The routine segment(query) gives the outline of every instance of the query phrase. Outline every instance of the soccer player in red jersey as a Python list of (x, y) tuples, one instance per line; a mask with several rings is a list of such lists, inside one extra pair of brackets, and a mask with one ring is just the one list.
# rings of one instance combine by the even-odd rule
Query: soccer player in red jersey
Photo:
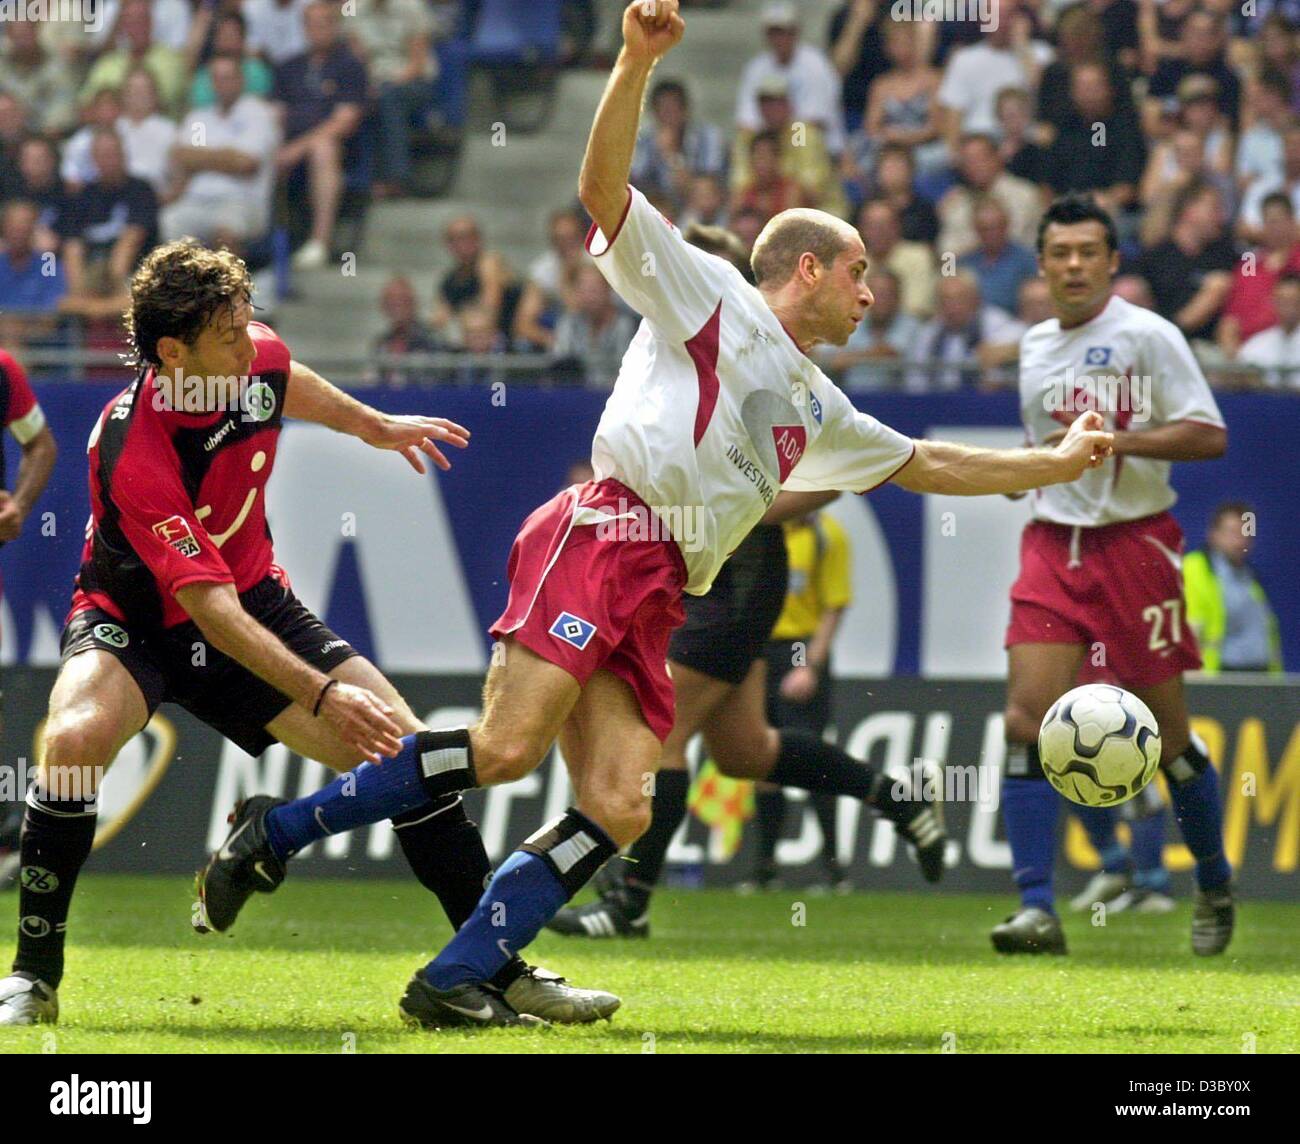
[[(1162, 766), (1181, 833), (1196, 860), (1197, 891), (1190, 938), (1194, 954), (1219, 955), (1231, 941), (1235, 915), (1230, 869), (1224, 853), (1217, 776), (1204, 745), (1190, 733), (1182, 672), (1200, 667), (1198, 648), (1184, 612), (1181, 567), (1183, 535), (1170, 510), (1177, 497), (1169, 482), (1170, 463), (1214, 459), (1226, 451), (1227, 431), (1208, 384), (1182, 332), (1172, 323), (1113, 294), (1112, 284), (1119, 262), (1114, 222), (1087, 196), (1066, 196), (1052, 204), (1040, 223), (1037, 254), (1057, 315), (1029, 329), (1020, 346), (1021, 411), (1030, 445), (1051, 445), (1082, 408), (1102, 411), (1114, 429), (1114, 456), (1072, 482), (1032, 492), (1033, 519), (1022, 534), (1020, 575), (1012, 588), (1008, 634), (1009, 676), (1005, 726), (1008, 747), (1001, 802), (1022, 908), (991, 931), (993, 946), (1003, 953), (1065, 953), (1065, 937), (1054, 909), (1052, 874), (1059, 797), (1043, 776), (1037, 749), (1037, 733), (1047, 709), (1079, 680), (1116, 682), (1142, 698), (1158, 720), (1162, 741)], [(1073, 807), (1079, 817), (1106, 827), (1107, 810)]]
[[(426, 457), (442, 470), (451, 467), (440, 446), (467, 447), (469, 431), (443, 418), (388, 415), (351, 398), (296, 360), (271, 328), (252, 319), (251, 281), (240, 259), (184, 240), (151, 251), (133, 276), (127, 329), (139, 370), (136, 380), (108, 404), (91, 431), (88, 447), (92, 512), (82, 563), (62, 639), (63, 664), (51, 693), (42, 766), (28, 796), (21, 843), (18, 948), (12, 975), (0, 982), (0, 1026), (56, 1020), (67, 915), (78, 872), (92, 849), (99, 780), (118, 752), (164, 701), (176, 702), (254, 756), (277, 741), (340, 772), (393, 753), (422, 725), (385, 676), (303, 606), (274, 560), (264, 501), (283, 417), (313, 421), (400, 455), (420, 474)], [(470, 916), (490, 870), (481, 839), (454, 792), (446, 798), (422, 800), (393, 821), (404, 852), (419, 880), (438, 896), (455, 927)], [(561, 1021), (597, 1019), (618, 1005), (613, 995), (576, 990), (513, 959), (495, 985), (525, 1010)], [(261, 861), (242, 878), (222, 884), (222, 902), (278, 886), (284, 866)], [(211, 907), (204, 879), (196, 928), (225, 930), (235, 918)], [(259, 796), (240, 805), (239, 816), (282, 801)]]
[[(0, 434), (0, 545), (18, 538), (25, 520), (46, 486), (52, 471), (57, 451), (54, 439), (21, 365), (12, 355), (0, 349), (0, 429), (7, 428), (23, 449), (16, 487), (11, 493), (2, 487), (5, 473), (4, 439)], [(0, 806), (0, 892), (11, 887), (19, 865), (18, 842), (22, 816), (21, 803), (11, 807)]]
[(618, 849), (636, 839), (649, 823), (651, 782), (674, 719), (673, 688), (666, 663), (670, 635), (682, 621), (681, 594), (704, 595), (729, 555), (769, 510), (778, 492), (866, 491), (889, 479), (913, 491), (974, 495), (1013, 492), (1075, 478), (1108, 455), (1110, 437), (1094, 414), (1080, 416), (1055, 449), (999, 451), (907, 438), (855, 408), (805, 353), (817, 343), (844, 344), (870, 303), (865, 247), (853, 227), (818, 210), (789, 210), (771, 220), (754, 248), (755, 289), (732, 264), (694, 247), (627, 182), (645, 89), (653, 66), (684, 34), (676, 0), (636, 0), (623, 13), (624, 46), (596, 114), (579, 182), (579, 195), (595, 222), (587, 245), (605, 276), (644, 319), (626, 354), (593, 443), (594, 481), (564, 490), (526, 519), (510, 554), (507, 609), (490, 629), (502, 646), (486, 678), (482, 718), (473, 726), (407, 735), (400, 754), (303, 799), (273, 809), (249, 824), (266, 834), (267, 846), (213, 859), (235, 877), (252, 862), (282, 861), (329, 829), (352, 828), (401, 812), (411, 801), (519, 779), (536, 768), (558, 737), (576, 794), (576, 805), (532, 835), (500, 866), (470, 918), (434, 961), (414, 974), (400, 1005), (405, 1020), (425, 1027), (514, 1025), (526, 1022), (489, 986), (493, 976)]

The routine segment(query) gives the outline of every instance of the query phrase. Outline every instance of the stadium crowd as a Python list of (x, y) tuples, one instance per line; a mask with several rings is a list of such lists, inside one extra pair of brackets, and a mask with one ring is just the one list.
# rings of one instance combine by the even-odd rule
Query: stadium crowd
[[(791, 206), (812, 205), (857, 223), (870, 255), (876, 304), (845, 347), (825, 352), (822, 363), (850, 387), (917, 391), (1012, 386), (1019, 335), (1049, 312), (1033, 254), (1038, 218), (1054, 194), (1090, 190), (1116, 217), (1122, 240), (1121, 293), (1177, 323), (1219, 385), (1299, 388), (1300, 322), (1300, 0), (1072, 0), (997, 0), (996, 26), (979, 24), (976, 4), (953, 6), (971, 19), (911, 20), (913, 5), (848, 0), (821, 29), (796, 4), (779, 0), (736, 22), (756, 50), (738, 78), (733, 122), (709, 123), (693, 110), (690, 82), (667, 68), (655, 78), (632, 178), (675, 223), (726, 226), (751, 245), (770, 216)], [(413, 134), (437, 122), (438, 44), (472, 32), (480, 4), (412, 0), (110, 0), (98, 35), (64, 23), (0, 24), (0, 337), (10, 343), (51, 337), (69, 316), (112, 328), (130, 268), (153, 243), (187, 233), (240, 250), (255, 268), (267, 265), (276, 210), (297, 222), (295, 268), (323, 266), (347, 195), (380, 200), (410, 193)], [(487, 246), (474, 216), (455, 218), (443, 230), (447, 267), (424, 314), (411, 281), (394, 277), (381, 294), (387, 328), (375, 347), (389, 355), (462, 350), (481, 356), (506, 351), (544, 356), (554, 377), (609, 388), (635, 324), (582, 251), (587, 219), (576, 202), (554, 205), (544, 254), (524, 268)], [(569, 64), (601, 63), (599, 23), (618, 16), (618, 3), (536, 0), (564, 9)], [(477, 363), (454, 372), (466, 384), (497, 376)]]

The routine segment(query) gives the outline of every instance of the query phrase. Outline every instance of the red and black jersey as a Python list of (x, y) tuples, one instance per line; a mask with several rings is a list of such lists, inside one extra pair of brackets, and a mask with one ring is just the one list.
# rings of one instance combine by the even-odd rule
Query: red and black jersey
[[(20, 444), (26, 445), (46, 426), (45, 417), (31, 389), (23, 367), (8, 353), (0, 349), (0, 428), (8, 428)], [(6, 461), (4, 435), (0, 432), (0, 488), (5, 488)]]
[(272, 541), (265, 513), (265, 486), (273, 468), (289, 374), (290, 351), (268, 326), (253, 321), (248, 330), (258, 349), (237, 409), (195, 414), (176, 409), (151, 370), (107, 404), (91, 434), (88, 450), (92, 512), (71, 614), (93, 605), (136, 625), (171, 627), (190, 618), (174, 596), (177, 589), (195, 582), (231, 583), (242, 593), (274, 571)]

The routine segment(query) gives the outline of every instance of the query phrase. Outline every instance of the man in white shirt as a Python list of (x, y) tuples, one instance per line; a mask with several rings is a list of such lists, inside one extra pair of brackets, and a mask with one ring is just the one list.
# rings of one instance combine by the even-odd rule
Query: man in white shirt
[[(423, 733), (416, 748), (316, 795), (324, 818), (336, 803), (387, 818), (417, 792), (420, 800), (519, 779), (535, 770), (558, 737), (571, 777), (577, 804), (536, 833), (502, 863), (475, 911), (440, 955), (414, 975), (399, 1006), (406, 1021), (427, 1027), (526, 1024), (486, 983), (494, 965), (528, 943), (602, 864), (645, 831), (651, 816), (649, 784), (674, 721), (673, 686), (665, 665), (670, 635), (682, 621), (681, 593), (705, 594), (726, 559), (771, 507), (779, 491), (868, 490), (889, 479), (914, 491), (972, 495), (1016, 491), (1075, 478), (1108, 455), (1110, 438), (1093, 414), (1083, 415), (1054, 449), (998, 451), (907, 438), (857, 410), (806, 354), (819, 343), (844, 344), (871, 302), (862, 240), (849, 224), (813, 209), (782, 212), (766, 225), (753, 250), (754, 288), (730, 262), (693, 247), (627, 182), (649, 73), (685, 31), (676, 0), (637, 1), (624, 10), (622, 49), (596, 115), (579, 181), (579, 197), (594, 221), (587, 245), (612, 287), (643, 316), (592, 443), (594, 481), (564, 490), (526, 519), (509, 558), (509, 602), (490, 632), (500, 641), (485, 685), (483, 718), (472, 727)], [(753, 777), (790, 785), (810, 785), (808, 760), (779, 754)], [(859, 791), (865, 765), (851, 760), (838, 770), (848, 791)], [(925, 802), (912, 798), (910, 814), (919, 818)], [(911, 838), (920, 850), (934, 839)]]
[(748, 62), (740, 78), (736, 110), (736, 124), (742, 131), (757, 132), (763, 127), (758, 98), (763, 82), (777, 76), (786, 81), (795, 120), (816, 124), (824, 132), (827, 151), (838, 156), (844, 148), (845, 134), (842, 113), (840, 76), (826, 55), (817, 48), (801, 42), (796, 6), (786, 1), (767, 4), (762, 15), (762, 26), (769, 49)]
[(266, 101), (244, 93), (242, 62), (233, 56), (215, 57), (209, 66), (217, 104), (190, 113), (180, 132), (180, 142), (173, 152), (173, 162), (186, 181), (181, 195), (161, 212), (160, 223), (165, 242), (190, 234), (206, 242), (221, 242), (238, 248), (269, 230), (275, 152), (279, 142), (279, 131), (273, 111)]
[[(1001, 804), (1021, 908), (990, 934), (999, 953), (1066, 953), (1066, 941), (1054, 907), (1052, 879), (1059, 797), (1045, 773), (1037, 749), (1039, 726), (1051, 705), (1081, 682), (1119, 683), (1145, 701), (1160, 726), (1162, 769), (1181, 832), (1196, 861), (1197, 892), (1190, 938), (1195, 955), (1221, 954), (1232, 939), (1235, 911), (1216, 774), (1204, 744), (1190, 733), (1182, 672), (1201, 666), (1197, 645), (1184, 613), (1181, 530), (1169, 510), (1177, 498), (1169, 480), (1171, 462), (1215, 459), (1226, 451), (1227, 432), (1208, 384), (1182, 332), (1167, 319), (1112, 294), (1119, 258), (1115, 221), (1089, 197), (1069, 194), (1053, 203), (1044, 216), (1037, 250), (1056, 316), (1031, 328), (1021, 341), (1020, 406), (1028, 443), (1049, 445), (1084, 408), (1101, 412), (1114, 429), (1114, 458), (1070, 483), (1032, 492), (1033, 517), (1022, 536), (1020, 574), (1011, 590), (1011, 617), (1006, 636), (1010, 669), (1004, 722), (1007, 745)], [(1109, 808), (1071, 807), (1078, 817), (1109, 816)]]
[(1300, 276), (1287, 272), (1280, 277), (1274, 288), (1272, 297), (1278, 318), (1277, 324), (1256, 334), (1246, 341), (1238, 353), (1238, 360), (1262, 368), (1267, 384), (1281, 388), (1300, 389)]

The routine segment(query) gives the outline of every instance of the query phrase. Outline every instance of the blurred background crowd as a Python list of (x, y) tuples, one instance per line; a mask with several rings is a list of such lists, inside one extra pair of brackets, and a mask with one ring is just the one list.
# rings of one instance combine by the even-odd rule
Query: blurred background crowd
[[(587, 221), (573, 194), (580, 140), (618, 41), (619, 0), (100, 0), (97, 30), (69, 20), (0, 21), (0, 341), (29, 353), (117, 349), (127, 275), (150, 245), (186, 234), (240, 250), (258, 276), (258, 303), (293, 335), (371, 379), (485, 384), (509, 376), (610, 388), (636, 323), (584, 254)], [(868, 251), (875, 304), (847, 346), (823, 352), (822, 364), (849, 388), (918, 392), (1014, 386), (1018, 337), (1051, 311), (1034, 255), (1038, 217), (1053, 195), (1089, 190), (1114, 213), (1122, 241), (1118, 293), (1178, 324), (1220, 387), (1300, 388), (1300, 0), (1004, 0), (947, 6), (970, 19), (917, 20), (922, 4), (713, 1), (704, 26), (715, 67), (673, 54), (653, 76), (632, 179), (675, 223), (725, 226), (750, 245), (771, 215), (796, 204), (820, 207), (856, 224)]]

